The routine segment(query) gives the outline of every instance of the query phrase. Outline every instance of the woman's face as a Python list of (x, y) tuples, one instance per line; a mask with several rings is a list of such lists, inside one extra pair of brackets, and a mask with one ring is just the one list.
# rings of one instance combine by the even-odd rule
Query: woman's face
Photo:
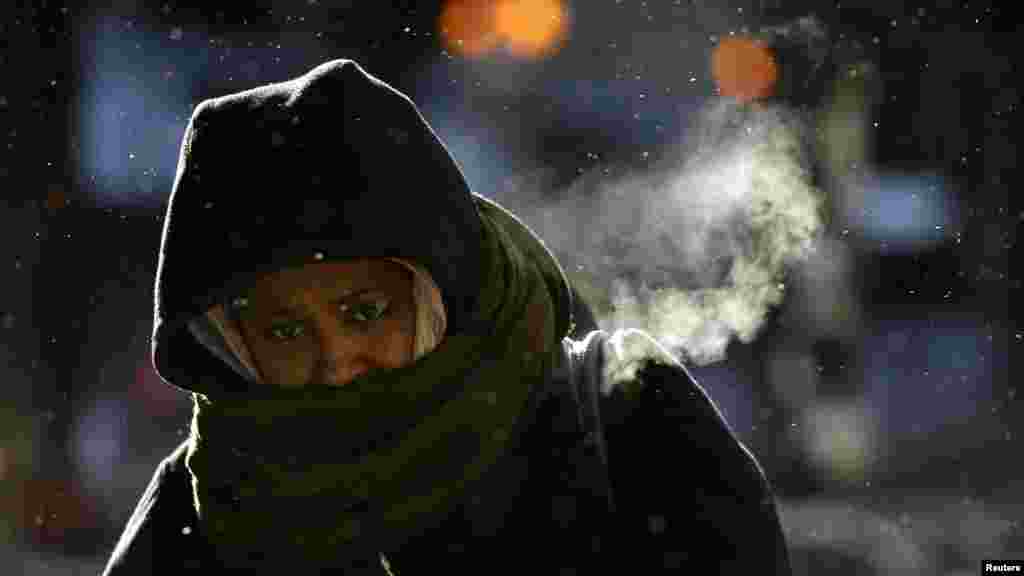
[(314, 384), (341, 385), (372, 368), (396, 368), (412, 360), (415, 328), (415, 314), (412, 293), (412, 272), (397, 263), (386, 260), (360, 259), (337, 262), (311, 263), (301, 268), (285, 269), (261, 279), (248, 294), (248, 306), (240, 312), (241, 331), (264, 380), (286, 387)]

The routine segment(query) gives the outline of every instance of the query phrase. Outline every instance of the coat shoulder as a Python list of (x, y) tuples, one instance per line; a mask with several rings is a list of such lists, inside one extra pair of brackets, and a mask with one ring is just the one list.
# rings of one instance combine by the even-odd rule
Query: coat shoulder
[[(662, 559), (665, 567), (691, 563), (699, 558), (730, 568), (772, 566), (777, 574), (789, 573), (788, 553), (772, 488), (754, 454), (741, 442), (705, 388), (700, 385), (687, 368), (651, 336), (638, 330), (612, 332), (605, 340), (600, 407), (601, 423), (606, 437), (609, 473), (616, 497), (642, 532), (646, 532), (655, 541), (666, 541), (654, 555)], [(693, 532), (686, 540), (693, 545), (690, 553), (673, 547), (669, 540)]]
[[(197, 550), (197, 520), (191, 498), (190, 476), (185, 465), (187, 441), (178, 446), (158, 464), (154, 473), (129, 519), (106, 565), (103, 576), (118, 576), (122, 574), (152, 573), (157, 574), (182, 567), (182, 563), (191, 561), (196, 555), (189, 552)], [(173, 558), (173, 564), (166, 563)]]
[(720, 470), (735, 479), (744, 478), (747, 482), (746, 489), (760, 491), (766, 489), (764, 472), (754, 455), (740, 440), (720, 409), (706, 390), (683, 364), (650, 335), (640, 330), (616, 330), (604, 341), (601, 404), (602, 421), (609, 434), (614, 434), (616, 428), (624, 428), (628, 420), (634, 424), (643, 423), (643, 429), (652, 434), (657, 429), (667, 434), (673, 433), (686, 443), (692, 459), (704, 454), (721, 464), (733, 468)]

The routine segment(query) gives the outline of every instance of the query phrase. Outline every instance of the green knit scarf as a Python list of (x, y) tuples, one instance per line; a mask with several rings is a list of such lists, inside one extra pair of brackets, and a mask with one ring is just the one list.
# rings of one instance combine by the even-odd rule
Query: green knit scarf
[(315, 386), (291, 389), (268, 385), (239, 397), (212, 398), (194, 393), (194, 413), (186, 463), (192, 475), (193, 492), (202, 530), (225, 565), (262, 567), (290, 559), (323, 566), (343, 565), (346, 557), (399, 548), (402, 542), (440, 523), (462, 494), (502, 453), (515, 420), (523, 411), (532, 386), (540, 382), (560, 351), (555, 332), (555, 304), (544, 281), (549, 271), (509, 231), (497, 223), (491, 207), (478, 202), (483, 225), (482, 292), (473, 322), (482, 329), (446, 336), (436, 349), (413, 363), (396, 369), (369, 371), (341, 387)]

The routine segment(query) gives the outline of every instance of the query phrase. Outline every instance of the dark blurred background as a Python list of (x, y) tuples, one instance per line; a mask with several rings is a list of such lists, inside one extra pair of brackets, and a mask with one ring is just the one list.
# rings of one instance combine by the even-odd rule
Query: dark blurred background
[[(1022, 331), (1009, 305), (1020, 286), (1020, 273), (1008, 264), (1023, 212), (1009, 203), (1009, 191), (1020, 183), (1014, 127), (1020, 121), (1013, 7), (994, 3), (756, 2), (509, 0), (503, 49), (474, 19), (473, 2), (358, 2), (350, 1), (150, 2), (121, 0), (107, 3), (9, 2), (0, 11), (0, 379), (0, 571), (5, 574), (98, 574), (158, 462), (186, 436), (191, 401), (156, 377), (149, 360), (153, 283), (162, 222), (185, 123), (200, 100), (299, 75), (329, 58), (351, 58), (413, 98), (463, 167), (474, 190), (517, 208), (516, 190), (543, 173), (542, 195), (564, 190), (581, 174), (617, 170), (642, 171), (651, 157), (673, 153), (702, 106), (747, 82), (715, 71), (713, 55), (724, 38), (757, 36), (777, 63), (766, 101), (806, 112), (818, 137), (813, 146), (816, 182), (828, 196), (827, 231), (819, 256), (792, 274), (791, 287), (753, 342), (731, 344), (724, 360), (692, 368), (777, 489), (795, 570), (800, 574), (975, 574), (982, 558), (1024, 558), (1020, 401), (1009, 373), (1011, 355), (1022, 351)], [(584, 285), (573, 255), (555, 248), (567, 269)]]

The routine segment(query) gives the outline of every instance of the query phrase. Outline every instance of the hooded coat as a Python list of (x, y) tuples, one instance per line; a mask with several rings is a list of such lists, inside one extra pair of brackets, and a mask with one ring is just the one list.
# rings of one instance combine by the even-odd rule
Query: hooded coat
[[(736, 437), (709, 396), (684, 367), (643, 334), (591, 332), (585, 340), (574, 340), (574, 310), (584, 310), (553, 254), (522, 222), (493, 202), (471, 192), (455, 162), (410, 100), (348, 60), (329, 61), (297, 79), (207, 101), (197, 106), (186, 133), (165, 221), (156, 284), (153, 362), (163, 381), (189, 392), (245, 391), (246, 383), (222, 353), (187, 329), (187, 323), (265, 274), (310, 258), (397, 257), (415, 261), (427, 270), (441, 291), (450, 332), (464, 330), (478, 284), (479, 210), (486, 208), (545, 272), (546, 288), (557, 308), (558, 362), (531, 390), (508, 447), (443, 521), (387, 557), (372, 557), (348, 571), (367, 574), (466, 573), (525, 570), (535, 573), (568, 574), (587, 572), (678, 573), (689, 568), (722, 573), (789, 573), (788, 553), (771, 487), (755, 458)], [(104, 575), (230, 572), (200, 528), (186, 461), (187, 440), (170, 453), (157, 467), (108, 561)], [(294, 574), (321, 573), (323, 568), (294, 557)], [(387, 230), (365, 215), (381, 213), (398, 222)], [(609, 378), (611, 365), (631, 367), (626, 377)], [(404, 210), (393, 211), (396, 191), (423, 191), (400, 195)], [(266, 194), (266, 190), (296, 190), (289, 194)], [(391, 190), (391, 194), (367, 194), (364, 190)], [(640, 338), (646, 345), (621, 345)]]

